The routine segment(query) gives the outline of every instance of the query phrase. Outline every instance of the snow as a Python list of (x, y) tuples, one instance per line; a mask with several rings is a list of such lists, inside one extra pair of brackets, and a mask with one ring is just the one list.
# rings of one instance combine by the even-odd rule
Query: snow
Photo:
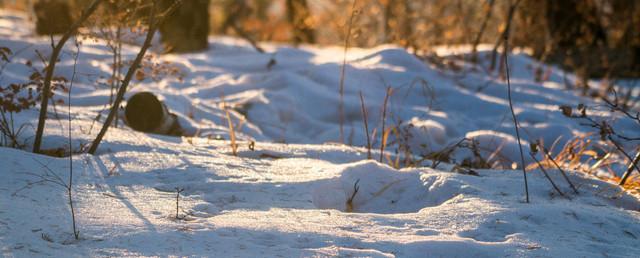
[[(150, 79), (135, 83), (127, 96), (144, 90), (157, 94), (190, 132), (200, 137), (172, 137), (135, 132), (125, 126), (110, 129), (96, 155), (73, 155), (74, 201), (81, 240), (73, 240), (66, 189), (51, 183), (35, 183), (44, 175), (54, 172), (65, 182), (69, 175), (69, 158), (53, 158), (8, 148), (0, 148), (0, 250), (5, 257), (130, 257), (172, 256), (265, 257), (506, 257), (635, 257), (640, 251), (640, 201), (615, 185), (578, 172), (567, 171), (581, 193), (573, 195), (556, 169), (548, 171), (570, 199), (558, 195), (538, 170), (528, 172), (531, 203), (523, 203), (523, 178), (519, 170), (475, 170), (479, 175), (461, 173), (451, 164), (441, 163), (435, 170), (427, 167), (398, 169), (367, 159), (359, 93), (365, 98), (370, 130), (380, 130), (382, 104), (387, 86), (394, 89), (388, 105), (388, 127), (397, 125), (411, 132), (410, 144), (416, 155), (441, 150), (465, 137), (475, 139), (483, 158), (495, 153), (502, 158), (506, 169), (519, 158), (506, 96), (506, 83), (457, 60), (463, 71), (437, 68), (393, 46), (349, 50), (345, 82), (344, 130), (346, 146), (339, 143), (338, 87), (343, 48), (306, 46), (297, 49), (282, 45), (263, 43), (269, 53), (260, 55), (239, 39), (212, 36), (209, 51), (195, 54), (155, 56), (157, 61), (167, 61), (183, 70), (184, 77), (166, 76), (157, 81)], [(551, 67), (550, 81), (535, 83), (533, 68), (540, 65), (522, 53), (511, 55), (515, 109), (520, 121), (525, 144), (542, 138), (548, 144), (559, 138), (560, 144), (591, 130), (563, 116), (557, 106), (595, 103), (563, 88), (564, 72)], [(102, 40), (82, 41), (77, 78), (69, 100), (64, 91), (57, 92), (55, 98), (71, 104), (73, 148), (90, 143), (101, 125), (93, 121), (101, 111), (104, 119), (110, 90), (98, 84), (110, 76), (110, 55)], [(50, 52), (49, 39), (31, 36), (26, 16), (3, 10), (0, 14), (0, 44), (14, 50), (18, 64), (31, 60), (37, 69), (43, 68), (34, 50), (46, 55)], [(67, 147), (66, 105), (56, 106), (61, 120), (49, 119), (43, 145), (49, 148)], [(230, 113), (239, 130), (239, 156), (232, 156), (228, 141), (228, 131), (222, 101), (233, 108)], [(1, 85), (25, 81), (31, 70), (17, 64), (6, 67), (0, 79)], [(75, 48), (70, 41), (55, 72), (71, 79)], [(17, 114), (15, 122), (37, 124), (37, 107)], [(630, 133), (638, 132), (638, 125), (619, 120), (615, 125)], [(185, 189), (180, 195), (180, 220), (175, 217), (176, 188)], [(470, 150), (457, 150), (453, 155), (457, 161), (472, 156)], [(21, 139), (31, 144), (34, 129), (28, 126)], [(125, 45), (125, 59), (131, 59), (139, 48)], [(255, 141), (254, 151), (248, 148), (250, 141)]]

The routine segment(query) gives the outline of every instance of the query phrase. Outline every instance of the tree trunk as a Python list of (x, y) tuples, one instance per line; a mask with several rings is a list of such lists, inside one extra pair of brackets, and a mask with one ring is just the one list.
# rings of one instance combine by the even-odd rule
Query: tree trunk
[(548, 54), (548, 60), (561, 65), (576, 72), (582, 79), (582, 85), (584, 93), (587, 94), (589, 90), (587, 83), (587, 78), (604, 76), (611, 68), (611, 61), (615, 54), (616, 50), (608, 47), (608, 39), (605, 27), (600, 21), (600, 14), (598, 14), (598, 6), (595, 0), (566, 0), (560, 1), (548, 0), (540, 4), (545, 4), (545, 16), (547, 29), (551, 38), (550, 48)]
[(287, 17), (289, 22), (293, 29), (293, 41), (295, 44), (304, 43), (315, 43), (315, 34), (311, 18), (311, 14), (306, 0), (286, 0)]
[[(165, 18), (159, 26), (159, 31), (161, 35), (161, 40), (164, 46), (165, 52), (175, 52), (179, 53), (200, 51), (208, 49), (208, 44), (209, 24), (210, 20), (209, 13), (209, 0), (183, 0), (179, 7), (172, 13)], [(166, 9), (174, 4), (177, 0), (160, 0), (160, 8)]]
[(36, 18), (36, 33), (40, 35), (52, 35), (65, 33), (71, 26), (73, 22), (71, 16), (69, 3), (59, 0), (38, 0), (33, 7)]
[(33, 150), (34, 153), (39, 153), (45, 125), (49, 100), (51, 93), (51, 82), (59, 54), (60, 54), (65, 43), (72, 35), (91, 15), (95, 11), (102, 0), (94, 0), (83, 12), (82, 16), (74, 23), (68, 27), (65, 33), (53, 49), (48, 65), (45, 69), (46, 70), (41, 96), (41, 102), (38, 123), (35, 136)]
[[(140, 66), (146, 52), (151, 45), (151, 42), (157, 29), (156, 12), (156, 2), (152, 5), (149, 16), (149, 25), (145, 39), (145, 40), (139, 51), (128, 70), (116, 96), (115, 100), (111, 107), (110, 111), (100, 131), (92, 143), (87, 153), (94, 155), (96, 151), (111, 124), (116, 117), (118, 110), (126, 92), (128, 86), (136, 71)], [(171, 7), (167, 8), (162, 8), (162, 10), (166, 10), (170, 13), (174, 10)]]

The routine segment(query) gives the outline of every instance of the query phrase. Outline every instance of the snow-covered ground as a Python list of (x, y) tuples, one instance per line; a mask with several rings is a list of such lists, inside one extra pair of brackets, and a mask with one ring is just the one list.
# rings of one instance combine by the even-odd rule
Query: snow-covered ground
[[(297, 257), (317, 256), (376, 257), (635, 257), (640, 251), (640, 201), (616, 186), (581, 173), (569, 172), (580, 193), (574, 195), (556, 170), (548, 170), (570, 199), (558, 196), (538, 170), (529, 171), (531, 203), (524, 204), (522, 174), (517, 170), (477, 170), (478, 175), (461, 174), (449, 164), (440, 164), (437, 169), (423, 168), (398, 169), (367, 159), (359, 93), (365, 98), (370, 130), (381, 130), (381, 111), (387, 86), (394, 89), (388, 104), (387, 125), (408, 130), (413, 155), (427, 154), (445, 148), (465, 137), (477, 140), (482, 157), (494, 156), (495, 166), (507, 168), (519, 158), (506, 97), (506, 84), (483, 70), (453, 59), (446, 69), (423, 61), (393, 46), (349, 50), (344, 92), (344, 145), (335, 143), (340, 140), (339, 86), (342, 47), (290, 47), (265, 43), (268, 54), (260, 54), (238, 39), (212, 38), (207, 53), (156, 56), (154, 60), (182, 70), (182, 76), (168, 75), (156, 80), (136, 81), (127, 96), (145, 90), (160, 96), (186, 129), (199, 137), (173, 137), (139, 133), (124, 126), (110, 129), (96, 155), (74, 155), (74, 199), (81, 240), (74, 241), (65, 189), (52, 183), (34, 183), (54, 173), (64, 181), (69, 175), (69, 160), (0, 147), (0, 250), (4, 257), (136, 256)], [(551, 67), (544, 67), (550, 77), (542, 84), (534, 80), (536, 68), (540, 65), (523, 54), (510, 55), (515, 107), (526, 143), (539, 139), (549, 144), (557, 140), (561, 144), (592, 129), (564, 117), (558, 105), (597, 104), (565, 88), (564, 80), (573, 80), (573, 76)], [(54, 97), (65, 102), (57, 105), (58, 121), (52, 113), (46, 127), (45, 148), (67, 148), (66, 103), (71, 102), (73, 149), (92, 141), (101, 124), (93, 121), (109, 100), (110, 90), (103, 84), (110, 75), (112, 56), (102, 40), (84, 40), (81, 46), (71, 100), (61, 91)], [(33, 70), (24, 64), (29, 60), (37, 70), (43, 67), (36, 51), (46, 57), (50, 52), (50, 40), (34, 36), (23, 14), (1, 11), (0, 16), (0, 46), (10, 47), (16, 55), (1, 73), (0, 85), (26, 81)], [(223, 100), (232, 108), (231, 115), (239, 130), (239, 154), (232, 156), (229, 139)], [(72, 78), (75, 48), (70, 41), (56, 68), (56, 74)], [(37, 107), (17, 114), (16, 123), (37, 124)], [(620, 120), (615, 124), (620, 132), (632, 135), (640, 131), (639, 125)], [(459, 149), (452, 155), (458, 162), (473, 155), (468, 149)], [(176, 188), (184, 189), (180, 197), (180, 219), (175, 219)], [(132, 59), (138, 48), (134, 46), (124, 46), (125, 59)], [(32, 143), (33, 128), (27, 126), (20, 139)], [(357, 183), (358, 193), (348, 202)], [(254, 151), (248, 148), (250, 141), (255, 141)]]

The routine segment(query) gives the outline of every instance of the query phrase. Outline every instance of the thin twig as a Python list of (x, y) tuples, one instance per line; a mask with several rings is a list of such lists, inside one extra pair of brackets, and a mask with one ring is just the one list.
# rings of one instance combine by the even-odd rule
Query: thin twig
[[(156, 20), (156, 3), (154, 0), (154, 5), (150, 9), (148, 31), (144, 42), (141, 48), (133, 62), (129, 68), (125, 77), (121, 84), (116, 97), (109, 113), (100, 131), (92, 143), (92, 144), (87, 153), (94, 154), (112, 122), (116, 117), (120, 104), (124, 98), (128, 86), (136, 71), (140, 66), (146, 52), (151, 45), (151, 42), (157, 29), (158, 23), (163, 20)], [(169, 13), (179, 6), (178, 4), (174, 4), (164, 13)], [(180, 3), (181, 1), (175, 2)]]
[(39, 182), (48, 182), (62, 187), (66, 189), (67, 187), (66, 183), (62, 183), (47, 173), (45, 171), (45, 175), (36, 174), (34, 173), (28, 172), (27, 175), (33, 176), (39, 178), (40, 178), (40, 180), (32, 184), (36, 184)]
[[(609, 134), (607, 137), (612, 144), (627, 158), (630, 162), (629, 168), (633, 167), (634, 168), (640, 173), (640, 169), (638, 166), (638, 155), (636, 155), (636, 158), (632, 158)], [(619, 183), (619, 185), (624, 185), (626, 181), (630, 175), (632, 170), (628, 169), (627, 170), (627, 171)]]
[(622, 113), (627, 117), (635, 121), (640, 124), (640, 112), (636, 112), (635, 114), (632, 114), (629, 110), (624, 108), (625, 107), (620, 107), (620, 105), (618, 102), (618, 97), (617, 92), (616, 90), (612, 88), (611, 91), (613, 92), (614, 96), (614, 101), (610, 101), (606, 96), (606, 95), (601, 98), (613, 111), (618, 111)]
[(354, 184), (354, 189), (352, 195), (348, 199), (346, 203), (347, 208), (347, 212), (351, 212), (354, 210), (353, 201), (355, 197), (359, 190), (359, 188), (358, 184), (360, 180), (361, 179), (357, 179)]
[(180, 193), (184, 191), (184, 188), (175, 187), (176, 193), (176, 219), (180, 219), (179, 214), (179, 201)]
[(76, 75), (76, 71), (77, 63), (80, 52), (80, 46), (76, 38), (75, 44), (77, 51), (74, 57), (74, 63), (72, 75), (68, 92), (68, 133), (69, 155), (69, 179), (67, 191), (68, 195), (68, 199), (71, 211), (72, 218), (73, 232), (76, 240), (80, 239), (79, 238), (79, 232), (76, 228), (75, 212), (73, 204), (72, 194), (73, 176), (73, 162), (72, 137), (71, 128), (72, 130), (71, 117), (71, 93), (75, 79)]
[(540, 169), (543, 173), (545, 177), (546, 177), (553, 187), (561, 196), (566, 197), (564, 194), (558, 187), (554, 182), (547, 172), (533, 153), (529, 152), (530, 155), (534, 160), (537, 164)]
[(343, 57), (343, 62), (341, 68), (340, 78), (339, 85), (339, 105), (338, 109), (339, 115), (339, 139), (340, 143), (344, 143), (344, 131), (343, 127), (344, 121), (344, 82), (346, 74), (347, 53), (349, 47), (351, 34), (354, 18), (356, 14), (356, 6), (357, 0), (353, 0), (349, 21), (347, 25), (347, 32), (345, 37)]
[(258, 44), (252, 37), (239, 26), (233, 22), (229, 25), (238, 35), (239, 36), (249, 42), (254, 49), (260, 53), (265, 53), (265, 50), (261, 47)]
[(23, 190), (28, 188), (34, 185), (43, 183), (50, 182), (50, 181), (43, 179), (41, 180), (36, 181), (32, 182), (29, 182), (24, 186), (20, 188), (14, 192), (13, 192), (11, 196), (15, 197), (20, 192)]
[[(41, 166), (45, 168), (45, 175), (40, 177), (42, 178), (51, 177), (57, 181), (59, 182), (57, 183), (65, 188), (68, 188), (68, 186), (63, 179), (54, 172), (53, 171), (48, 165), (49, 164), (45, 164), (38, 160), (34, 158), (32, 159), (41, 165)], [(26, 174), (36, 175), (37, 177), (37, 174), (29, 173)]]
[[(630, 163), (627, 169), (623, 175), (619, 183), (619, 185), (624, 185), (626, 181), (631, 174), (634, 168), (638, 169), (638, 164), (640, 160), (640, 151), (639, 149), (635, 157)], [(638, 170), (639, 171), (640, 173), (640, 170)]]
[(392, 94), (392, 89), (391, 87), (387, 87), (385, 97), (383, 102), (382, 117), (381, 141), (379, 162), (382, 162), (383, 157), (384, 153), (384, 149), (386, 144), (386, 138), (388, 134), (385, 129), (386, 114), (387, 108), (387, 104), (389, 96)]
[(445, 153), (448, 156), (465, 141), (470, 140), (466, 137), (461, 139), (458, 142), (453, 145), (451, 145), (438, 152), (437, 153), (432, 162), (431, 167), (432, 169), (436, 169), (438, 165), (442, 162), (441, 159)]
[(360, 92), (361, 108), (362, 108), (363, 122), (364, 124), (367, 141), (367, 159), (372, 159), (371, 148), (371, 141), (369, 133), (367, 117), (368, 116), (362, 92)]
[(575, 185), (571, 182), (569, 178), (565, 172), (561, 167), (550, 154), (547, 148), (543, 146), (542, 150), (543, 150), (545, 155), (549, 158), (554, 165), (561, 173), (564, 178), (576, 194), (580, 194), (579, 193)]
[[(510, 81), (510, 71), (508, 61), (508, 55), (509, 47), (508, 49), (509, 33), (509, 26), (508, 24), (504, 34), (504, 49), (505, 53), (504, 59), (506, 71), (506, 77), (508, 89), (508, 98), (510, 110), (512, 115), (520, 154), (521, 160), (521, 168), (523, 173), (524, 181), (525, 188), (526, 202), (529, 203), (529, 195), (527, 177), (525, 164), (523, 151), (519, 132), (519, 128), (517, 118), (513, 106)], [(518, 0), (516, 4), (520, 1)]]
[[(640, 174), (640, 168), (638, 164), (640, 157), (637, 156), (633, 158), (616, 142), (613, 136), (615, 136), (621, 139), (629, 140), (628, 137), (623, 136), (615, 132), (611, 125), (610, 125), (605, 121), (598, 122), (593, 119), (587, 115), (587, 109), (585, 106), (579, 107), (580, 115), (573, 115), (570, 111), (571, 109), (566, 109), (566, 106), (561, 106), (567, 117), (572, 118), (583, 119), (589, 122), (589, 124), (580, 124), (583, 125), (590, 126), (599, 130), (599, 133), (603, 141), (607, 140), (613, 144), (617, 150), (625, 156), (630, 162), (628, 167), (618, 185), (624, 185), (626, 181), (635, 168)], [(570, 110), (568, 111), (564, 111), (565, 110)]]
[(56, 63), (59, 55), (66, 42), (75, 32), (89, 17), (97, 8), (102, 1), (103, 0), (94, 0), (83, 12), (82, 16), (71, 26), (58, 42), (56, 46), (54, 47), (48, 64), (46, 67), (46, 72), (43, 84), (43, 87), (41, 95), (41, 103), (38, 124), (34, 141), (33, 152), (36, 153), (40, 152), (40, 147), (46, 120), (48, 101), (51, 94), (51, 82)]

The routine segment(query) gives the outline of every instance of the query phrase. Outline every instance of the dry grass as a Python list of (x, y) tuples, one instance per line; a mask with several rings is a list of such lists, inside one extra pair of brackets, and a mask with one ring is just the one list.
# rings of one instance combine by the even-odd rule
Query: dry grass
[(339, 96), (340, 96), (338, 112), (339, 112), (339, 142), (344, 143), (344, 107), (344, 84), (347, 60), (347, 53), (349, 48), (353, 25), (354, 19), (357, 13), (356, 5), (358, 0), (353, 0), (348, 24), (347, 25), (347, 30), (346, 35), (344, 41), (344, 47), (343, 60), (341, 68), (339, 83)]
[[(421, 150), (412, 149), (409, 144), (415, 140), (398, 123), (385, 130), (387, 137), (383, 136), (382, 140), (387, 149), (394, 148), (396, 153), (383, 153), (384, 162), (394, 168), (418, 167), (425, 166), (424, 161), (430, 161), (431, 167), (436, 169), (439, 163), (450, 163), (454, 166), (454, 170), (462, 169), (466, 171), (472, 171), (476, 169), (510, 169), (514, 161), (503, 155), (501, 145), (494, 149), (488, 149), (478, 145), (471, 139), (462, 139), (456, 143), (437, 151), (433, 151), (423, 155), (417, 155)], [(538, 169), (563, 169), (562, 173), (569, 170), (593, 176), (601, 180), (616, 184), (620, 181), (620, 177), (616, 176), (615, 165), (625, 161), (620, 159), (620, 155), (615, 148), (597, 141), (594, 134), (584, 134), (567, 141), (564, 145), (560, 146), (561, 138), (556, 139), (548, 148), (542, 143), (538, 143), (542, 154), (540, 160), (525, 165), (528, 171)], [(640, 175), (635, 172), (623, 186), (629, 193), (640, 194)], [(458, 162), (452, 157), (457, 149), (469, 149), (474, 156)], [(389, 136), (393, 136), (393, 140), (388, 140)]]
[(225, 111), (228, 124), (229, 133), (231, 142), (230, 143), (231, 148), (234, 156), (237, 156), (237, 152), (238, 146), (236, 142), (236, 138), (235, 133), (234, 126), (227, 107), (226, 108), (226, 104), (223, 104), (224, 106)]
[(368, 113), (365, 105), (364, 98), (362, 94), (362, 92), (359, 93), (360, 96), (362, 113), (364, 126), (367, 143), (367, 159), (372, 159), (371, 148), (371, 139), (369, 134), (368, 119)]
[(387, 106), (388, 100), (393, 91), (391, 87), (387, 87), (386, 93), (383, 102), (382, 112), (381, 117), (382, 127), (381, 132), (380, 153), (379, 162), (382, 162), (385, 148), (391, 128), (386, 129), (385, 126), (386, 119), (387, 115)]
[[(556, 169), (554, 162), (565, 169), (590, 175), (605, 181), (616, 184), (621, 180), (612, 166), (617, 163), (624, 162), (624, 160), (620, 160), (620, 156), (615, 149), (611, 147), (608, 150), (606, 147), (594, 142), (592, 138), (595, 134), (585, 134), (574, 138), (568, 141), (559, 149), (555, 155), (553, 151), (559, 142), (560, 138), (555, 141), (548, 150), (544, 146), (540, 146), (547, 151), (549, 155), (544, 155), (544, 159), (540, 160), (539, 164), (533, 163), (528, 165), (526, 169), (535, 169), (539, 167)], [(631, 193), (640, 194), (640, 177), (636, 172), (635, 176), (631, 176), (623, 187), (623, 188)], [(607, 172), (605, 173), (597, 173), (599, 172)]]
[[(566, 142), (557, 153), (555, 156), (546, 156), (539, 162), (542, 166), (550, 168), (554, 166), (552, 159), (559, 164), (563, 164), (570, 170), (576, 170), (591, 174), (595, 171), (609, 164), (606, 159), (607, 159), (611, 156), (604, 156), (598, 160), (598, 153), (591, 137), (594, 134), (587, 134), (578, 136)], [(554, 150), (560, 139), (559, 137), (548, 149), (550, 154), (554, 153)], [(534, 169), (538, 167), (538, 165), (534, 163), (527, 166), (527, 169)], [(542, 142), (540, 148), (547, 149)], [(594, 161), (596, 162), (591, 165), (587, 165)]]

